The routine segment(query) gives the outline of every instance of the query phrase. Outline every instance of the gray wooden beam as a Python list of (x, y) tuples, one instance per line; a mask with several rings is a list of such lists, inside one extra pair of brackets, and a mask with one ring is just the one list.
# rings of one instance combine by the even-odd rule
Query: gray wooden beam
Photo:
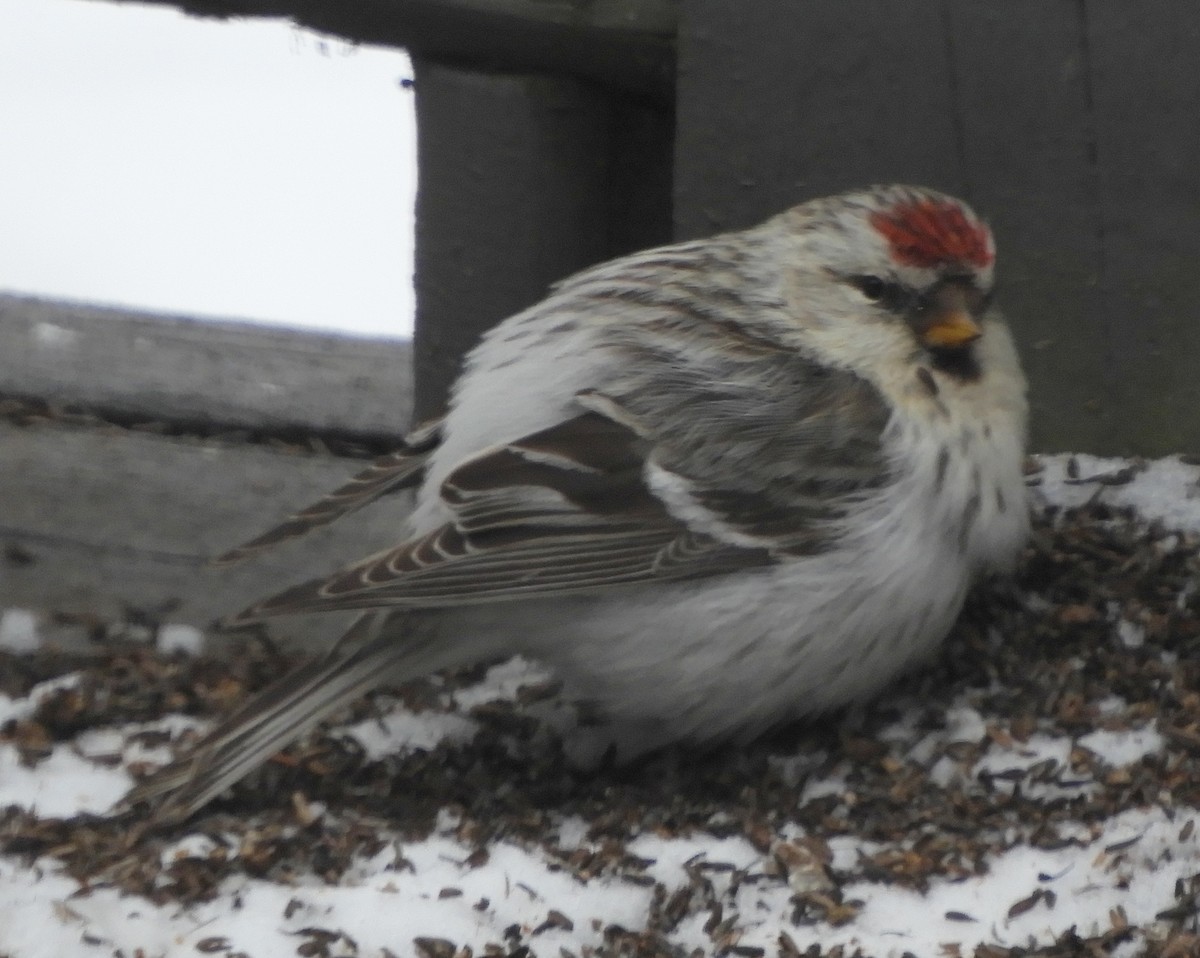
[[(239, 567), (208, 568), (207, 559), (261, 531), (333, 488), (363, 465), (358, 461), (286, 452), (261, 446), (161, 437), (113, 427), (74, 427), (48, 423), (22, 428), (0, 421), (0, 610), (15, 607), (123, 621), (132, 610), (149, 618), (201, 627), (285, 586), (325, 573), (397, 541), (409, 502), (397, 496)], [(272, 631), (280, 640), (316, 644), (336, 638), (343, 617), (307, 617), (284, 620)]]
[(483, 73), (417, 59), (420, 190), (417, 199), (416, 275), (417, 307), (415, 346), (418, 416), (429, 416), (440, 408), (464, 354), (490, 326), (541, 299), (553, 282), (616, 253), (666, 240), (669, 227), (670, 116), (571, 78)]
[(941, 3), (929, 0), (900, 3), (866, 0), (757, 4), (733, 0), (685, 0), (680, 24), (675, 183), (676, 232), (681, 239), (746, 226), (807, 198), (877, 182), (916, 182), (958, 193), (963, 187), (962, 162), (952, 103), (952, 70), (941, 20)]
[(403, 47), (423, 56), (469, 63), (478, 68), (511, 71), (544, 71), (596, 80), (616, 88), (644, 93), (663, 101), (671, 100), (674, 83), (674, 35), (679, 0), (336, 0), (156, 0), (195, 15), (213, 17), (285, 17), (298, 24), (357, 42)]
[(175, 422), (269, 430), (290, 430), (383, 438), (399, 436), (409, 427), (412, 409), (411, 344), (400, 340), (374, 340), (226, 322), (205, 321), (0, 294), (0, 393), (82, 406), (108, 413)]
[(1120, 423), (1109, 451), (1155, 454), (1200, 448), (1200, 267), (1200, 22), (1195, 5), (1179, 0), (1149, 0), (1135, 5), (1112, 0), (1086, 0), (1086, 53), (1091, 71), (1092, 116), (1099, 187), (1097, 210), (1102, 255), (1095, 298), (1102, 308), (1091, 319), (1108, 341), (1110, 374), (1104, 384), (1112, 417)]
[[(0, 295), (0, 401), (17, 395), (35, 401), (0, 404), (0, 585), (0, 609), (18, 607), (121, 621), (131, 608), (150, 618), (199, 626), (269, 592), (320, 574), (393, 543), (399, 536), (408, 501), (398, 496), (243, 566), (212, 570), (206, 560), (279, 521), (333, 488), (363, 467), (363, 460), (330, 454), (309, 435), (392, 442), (406, 429), (412, 407), (411, 344), (159, 316)], [(336, 636), (339, 622), (318, 617), (282, 622), (278, 637), (312, 643)], [(86, 415), (56, 415), (59, 405), (81, 407)], [(140, 430), (149, 421), (163, 434)], [(281, 442), (281, 429), (297, 441)]]
[(1118, 411), (1109, 381), (1108, 345), (1099, 321), (1106, 306), (1099, 287), (1101, 229), (1097, 203), (1099, 186), (1089, 102), (1089, 77), (1081, 16), (1077, 4), (1039, 0), (1007, 0), (1002, 6), (988, 0), (961, 0), (946, 6), (946, 39), (955, 61), (954, 109), (961, 125), (967, 196), (989, 219), (997, 237), (999, 301), (1011, 321), (1031, 384), (1032, 441), (1038, 449), (1111, 449)]

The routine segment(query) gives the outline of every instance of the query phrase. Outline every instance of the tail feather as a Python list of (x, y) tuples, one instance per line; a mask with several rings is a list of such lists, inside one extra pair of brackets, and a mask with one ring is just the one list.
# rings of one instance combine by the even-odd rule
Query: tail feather
[[(299, 667), (255, 696), (196, 744), (189, 754), (152, 774), (132, 789), (120, 803), (124, 809), (148, 802), (158, 823), (178, 822), (188, 817), (334, 711), (383, 682), (419, 676), (447, 664), (433, 641), (391, 631), (347, 652), (347, 640), (364, 632), (362, 619), (328, 655)], [(376, 632), (389, 617), (369, 616), (371, 632)]]

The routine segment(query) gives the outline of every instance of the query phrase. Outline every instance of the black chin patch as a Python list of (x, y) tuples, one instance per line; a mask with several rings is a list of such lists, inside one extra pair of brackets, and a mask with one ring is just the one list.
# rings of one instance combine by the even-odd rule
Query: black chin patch
[(972, 344), (964, 347), (953, 349), (930, 349), (932, 368), (961, 381), (967, 382), (977, 380), (981, 375), (981, 370)]

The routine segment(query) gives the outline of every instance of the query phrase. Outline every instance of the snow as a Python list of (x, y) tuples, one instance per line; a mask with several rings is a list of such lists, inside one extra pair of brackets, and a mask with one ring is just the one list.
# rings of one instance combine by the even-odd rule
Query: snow
[(349, 727), (344, 731), (361, 745), (369, 759), (376, 760), (386, 755), (413, 749), (430, 749), (445, 741), (468, 741), (477, 729), (477, 723), (459, 716), (421, 713), (415, 714), (399, 712), (362, 722)]
[(36, 650), (40, 644), (40, 638), (38, 634), (36, 617), (31, 611), (20, 609), (8, 609), (0, 613), (0, 649), (16, 652), (26, 652)]
[[(634, 929), (646, 920), (652, 894), (643, 886), (597, 879), (585, 884), (529, 852), (503, 842), (492, 847), (486, 867), (471, 867), (470, 850), (450, 836), (450, 827), (421, 843), (397, 844), (362, 862), (335, 887), (315, 881), (286, 885), (257, 879), (230, 879), (217, 900), (185, 908), (159, 907), (99, 887), (79, 896), (78, 886), (47, 862), (30, 871), (11, 859), (0, 859), (0, 949), (12, 956), (130, 954), (182, 956), (205, 950), (201, 943), (223, 940), (230, 951), (253, 955), (292, 954), (302, 930), (313, 925), (341, 930), (357, 947), (344, 954), (381, 955), (419, 937), (447, 938), (476, 950), (502, 939), (508, 926), (539, 927), (555, 911), (570, 924), (546, 929), (538, 938), (538, 954), (603, 944), (602, 929), (612, 924)], [(877, 958), (901, 958), (902, 954), (933, 955), (953, 942), (966, 954), (982, 943), (1008, 946), (1051, 941), (1072, 925), (1084, 936), (1104, 931), (1118, 908), (1133, 925), (1152, 925), (1179, 881), (1200, 871), (1196, 844), (1179, 841), (1180, 828), (1200, 814), (1133, 809), (1107, 822), (1085, 847), (1050, 851), (1018, 846), (990, 861), (987, 874), (963, 881), (937, 881), (924, 893), (874, 883), (849, 886), (846, 897), (864, 902), (854, 922), (838, 928), (822, 925), (786, 929), (797, 947), (858, 947)], [(686, 885), (685, 865), (706, 857), (754, 872), (763, 857), (742, 840), (646, 840), (637, 844), (637, 853), (656, 860), (649, 871), (670, 889)], [(778, 883), (746, 882), (735, 892), (742, 914), (762, 916), (743, 930), (739, 945), (773, 949), (789, 909), (790, 887)], [(679, 946), (708, 954), (711, 944), (700, 914), (682, 922), (676, 934)], [(716, 872), (713, 879), (720, 894), (729, 886), (731, 872)]]
[[(1041, 483), (1035, 490), (1037, 498), (1067, 507), (1080, 506), (1097, 494), (1096, 477), (1118, 477), (1125, 470), (1130, 470), (1132, 481), (1119, 485), (1103, 484), (1104, 501), (1110, 505), (1133, 507), (1144, 519), (1161, 521), (1168, 528), (1193, 532), (1200, 531), (1200, 467), (1183, 462), (1178, 456), (1143, 462), (1081, 454), (1059, 454), (1039, 457), (1044, 469), (1040, 475)], [(1068, 474), (1069, 464), (1073, 459), (1077, 478), (1071, 479)]]
[(33, 332), (34, 340), (39, 346), (50, 348), (63, 347), (72, 345), (79, 337), (78, 331), (65, 328), (52, 323), (44, 322), (39, 322), (34, 328)]
[(159, 629), (156, 638), (156, 643), (159, 650), (164, 653), (183, 652), (195, 655), (200, 653), (203, 649), (205, 641), (203, 632), (195, 627), (183, 624), (166, 624)]
[(15, 805), (35, 812), (44, 817), (64, 817), (79, 813), (100, 814), (110, 808), (129, 788), (130, 778), (121, 770), (101, 767), (81, 756), (74, 755), (66, 746), (56, 747), (51, 755), (32, 769), (23, 765), (17, 750), (7, 744), (0, 751), (0, 807)]
[(6, 723), (11, 720), (21, 720), (29, 717), (47, 696), (62, 689), (69, 689), (77, 684), (78, 677), (73, 674), (66, 674), (39, 684), (32, 689), (29, 695), (22, 699), (16, 700), (0, 694), (0, 723)]
[[(899, 888), (860, 885), (847, 888), (847, 895), (866, 901), (853, 926), (842, 929), (817, 928), (811, 936), (791, 935), (801, 948), (816, 942), (827, 948), (840, 944), (864, 947), (870, 954), (899, 958), (906, 950), (919, 955), (936, 954), (942, 944), (957, 943), (965, 955), (982, 943), (1011, 947), (1035, 942), (1048, 943), (1073, 924), (1083, 936), (1099, 934), (1111, 927), (1111, 911), (1121, 907), (1132, 925), (1152, 924), (1164, 901), (1172, 901), (1175, 881), (1196, 873), (1200, 858), (1194, 845), (1181, 845), (1177, 837), (1184, 822), (1178, 814), (1171, 820), (1162, 809), (1138, 809), (1116, 816), (1085, 848), (1049, 851), (1019, 846), (989, 862), (988, 875), (959, 882), (938, 881), (925, 895)], [(1057, 900), (1052, 908), (1041, 902), (1009, 918), (1010, 909), (1039, 889), (1053, 892)], [(1133, 847), (1114, 854), (1102, 850), (1138, 838)], [(914, 928), (913, 915), (922, 915), (920, 926)]]
[[(294, 876), (287, 882), (240, 876), (226, 880), (217, 899), (202, 904), (160, 906), (101, 885), (84, 890), (48, 855), (30, 862), (0, 855), (0, 954), (14, 958), (129, 955), (180, 956), (202, 953), (293, 954), (313, 926), (339, 931), (344, 938), (324, 941), (322, 955), (415, 956), (417, 938), (448, 939), (478, 955), (515, 925), (529, 933), (536, 956), (603, 947), (606, 927), (643, 928), (653, 907), (653, 884), (602, 874), (583, 881), (542, 849), (500, 840), (489, 844), (484, 864), (458, 835), (456, 814), (444, 809), (432, 834), (416, 842), (391, 833), (378, 853), (359, 857), (335, 884), (315, 874)], [(776, 954), (784, 931), (798, 948), (848, 946), (875, 958), (971, 953), (980, 944), (1011, 947), (1049, 944), (1073, 926), (1082, 936), (1107, 931), (1117, 919), (1145, 931), (1163, 925), (1158, 916), (1176, 901), (1177, 885), (1200, 872), (1200, 846), (1191, 834), (1200, 809), (1163, 801), (1121, 810), (1104, 821), (1074, 822), (1059, 831), (1073, 840), (1048, 848), (1001, 841), (978, 874), (932, 878), (924, 890), (868, 880), (841, 888), (854, 912), (843, 924), (790, 922), (795, 894), (823, 889), (822, 862), (781, 875), (775, 849), (764, 852), (742, 837), (645, 831), (626, 850), (646, 861), (645, 874), (670, 891), (687, 887), (697, 868), (740, 921), (735, 944)], [(1099, 703), (1097, 728), (1073, 738), (1034, 730), (1020, 740), (990, 733), (989, 717), (964, 692), (932, 732), (917, 721), (917, 703), (897, 708), (898, 718), (880, 739), (896, 760), (930, 767), (933, 782), (992, 780), (992, 794), (1002, 798), (1019, 787), (1024, 796), (1067, 801), (1095, 786), (1092, 780), (1074, 782), (1071, 770), (1080, 748), (1094, 754), (1103, 769), (1126, 769), (1161, 752), (1165, 742), (1151, 721), (1107, 727), (1104, 718), (1123, 715), (1127, 703), (1115, 696)], [(8, 739), (0, 743), (0, 806), (17, 805), (46, 817), (105, 812), (130, 786), (129, 763), (166, 760), (166, 752), (129, 741), (139, 731), (203, 727), (199, 722), (180, 718), (86, 731), (30, 767)], [(470, 740), (478, 726), (466, 711), (543, 678), (531, 664), (516, 660), (493, 668), (479, 685), (454, 693), (457, 712), (388, 710), (385, 715), (343, 728), (372, 757)], [(1179, 530), (1200, 530), (1199, 469), (1173, 458), (1146, 463), (1126, 485), (1103, 485), (1105, 498)], [(1096, 493), (1097, 483), (1069, 481), (1119, 473), (1130, 463), (1087, 456), (1048, 456), (1036, 496), (1048, 502), (1077, 505)], [(772, 760), (785, 779), (803, 783), (798, 802), (825, 796), (846, 806), (853, 769), (817, 751)], [(70, 674), (37, 685), (25, 699), (0, 696), (0, 728), (26, 720), (45, 697), (78, 681)], [(683, 953), (716, 954), (707, 912), (685, 916), (670, 934)], [(35, 647), (38, 623), (30, 613), (10, 609), (0, 620), (0, 646), (11, 650)], [(847, 869), (879, 848), (865, 839), (838, 834), (827, 843), (831, 868)], [(590, 848), (588, 823), (566, 815), (557, 824), (560, 850)], [(174, 625), (158, 634), (161, 649), (196, 650), (203, 639), (197, 631)], [(203, 857), (213, 849), (214, 838), (186, 833), (165, 855)], [(1143, 630), (1110, 612), (1114, 641), (1139, 647)], [(804, 842), (803, 829), (788, 824), (774, 842)], [(1014, 777), (1049, 762), (1064, 775)], [(955, 745), (969, 747), (963, 759), (946, 752)], [(1135, 955), (1136, 942), (1114, 953)], [(313, 804), (314, 816), (332, 814)]]

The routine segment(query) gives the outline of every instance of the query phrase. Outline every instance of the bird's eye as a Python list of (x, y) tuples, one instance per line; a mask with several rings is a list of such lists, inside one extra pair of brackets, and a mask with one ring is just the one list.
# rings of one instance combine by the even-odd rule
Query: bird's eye
[(871, 275), (855, 276), (852, 281), (857, 288), (861, 291), (866, 298), (872, 301), (878, 301), (882, 299), (886, 291), (887, 285), (881, 278)]

